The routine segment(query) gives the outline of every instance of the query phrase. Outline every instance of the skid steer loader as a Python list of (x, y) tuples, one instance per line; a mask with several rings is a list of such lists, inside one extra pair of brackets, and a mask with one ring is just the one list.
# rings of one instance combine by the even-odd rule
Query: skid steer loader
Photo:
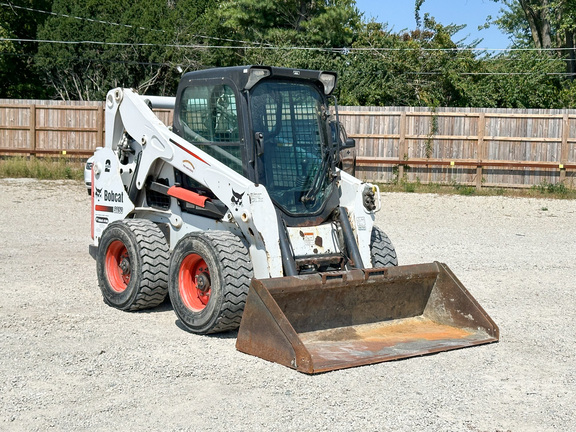
[[(160, 305), (167, 294), (182, 325), (193, 333), (206, 334), (239, 328), (236, 349), (310, 374), (498, 341), (498, 327), (444, 264), (436, 263), (398, 267), (395, 249), (385, 233), (374, 224), (374, 213), (382, 207), (378, 187), (361, 181), (339, 169), (341, 150), (354, 147), (354, 141), (346, 138), (335, 107), (331, 112), (330, 99), (337, 81), (335, 73), (259, 66), (208, 69), (183, 75), (175, 98), (142, 96), (127, 88), (110, 90), (105, 101), (105, 147), (97, 149), (92, 158), (92, 256), (96, 259), (98, 279), (105, 303), (122, 310), (133, 311)], [(151, 108), (174, 108), (173, 126), (168, 127), (156, 117)]]

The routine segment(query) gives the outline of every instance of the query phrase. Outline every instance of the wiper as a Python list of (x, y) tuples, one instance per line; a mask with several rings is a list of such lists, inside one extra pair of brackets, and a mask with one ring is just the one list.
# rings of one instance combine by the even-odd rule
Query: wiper
[(332, 157), (331, 151), (327, 150), (320, 167), (317, 171), (312, 182), (311, 188), (308, 191), (300, 200), (305, 204), (316, 200), (316, 196), (321, 189), (323, 184), (323, 179), (327, 174), (329, 168), (331, 164), (330, 160)]
[[(333, 145), (329, 145), (331, 141), (328, 136), (324, 135), (325, 139), (321, 141), (321, 147), (323, 155), (321, 166), (315, 174), (310, 188), (306, 194), (300, 200), (305, 204), (315, 201), (323, 185), (325, 176), (328, 174), (328, 170), (332, 170), (335, 166), (334, 162), (335, 152)], [(329, 128), (329, 116), (327, 111), (324, 111), (322, 115), (326, 129), (325, 132), (328, 132)]]

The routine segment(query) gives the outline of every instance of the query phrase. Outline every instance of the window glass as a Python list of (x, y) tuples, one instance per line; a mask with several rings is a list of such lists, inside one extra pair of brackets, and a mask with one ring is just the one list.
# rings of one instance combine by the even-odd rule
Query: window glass
[(181, 133), (184, 138), (212, 156), (219, 160), (239, 173), (243, 172), (236, 100), (233, 89), (227, 85), (217, 84), (219, 85), (210, 85), (192, 86), (185, 89), (181, 98), (180, 115)]
[(250, 100), (254, 133), (262, 133), (262, 155), (259, 160), (258, 174), (260, 182), (265, 185), (272, 199), (287, 212), (293, 214), (313, 213), (319, 211), (331, 190), (327, 142), (328, 138), (325, 133), (325, 109), (322, 96), (315, 87), (306, 83), (275, 81), (264, 81), (254, 88)]

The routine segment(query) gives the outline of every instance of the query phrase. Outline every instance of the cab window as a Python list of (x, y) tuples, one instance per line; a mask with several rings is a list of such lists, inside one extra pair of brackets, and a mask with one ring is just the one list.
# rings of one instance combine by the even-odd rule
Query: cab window
[(184, 91), (180, 102), (179, 119), (181, 127), (181, 136), (239, 173), (243, 173), (242, 156), (236, 99), (233, 89), (229, 86), (224, 84), (200, 85), (187, 87)]

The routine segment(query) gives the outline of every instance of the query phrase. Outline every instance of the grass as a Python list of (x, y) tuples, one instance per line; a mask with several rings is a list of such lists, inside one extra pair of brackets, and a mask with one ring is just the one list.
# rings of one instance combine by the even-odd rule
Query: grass
[(401, 181), (396, 183), (384, 184), (379, 184), (380, 190), (384, 192), (432, 193), (446, 195), (483, 196), (498, 196), (546, 198), (565, 199), (576, 199), (576, 189), (571, 189), (560, 183), (552, 184), (544, 183), (528, 188), (519, 189), (515, 188), (491, 187), (482, 187), (480, 190), (473, 186), (453, 182), (449, 184), (441, 184), (435, 183), (423, 184), (418, 181), (414, 182)]
[(74, 159), (63, 157), (55, 158), (19, 157), (18, 157), (4, 157), (0, 158), (0, 178), (27, 178), (48, 179), (52, 180), (61, 179), (70, 179), (79, 180), (83, 179), (85, 160)]

